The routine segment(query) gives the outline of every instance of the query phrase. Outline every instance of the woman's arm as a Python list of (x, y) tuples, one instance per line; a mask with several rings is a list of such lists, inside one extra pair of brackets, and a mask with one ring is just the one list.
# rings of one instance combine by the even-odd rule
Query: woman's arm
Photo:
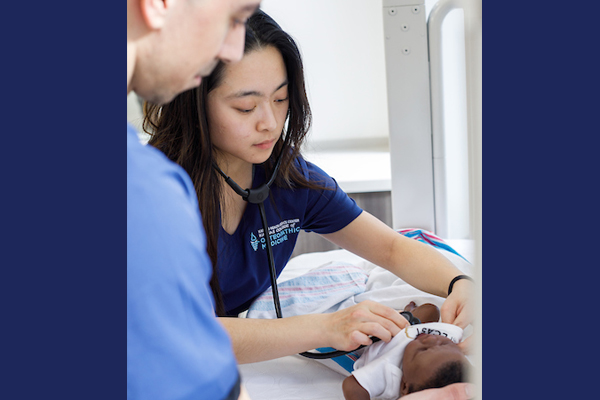
[(356, 219), (342, 229), (334, 233), (321, 235), (330, 241), (390, 271), (414, 287), (426, 292), (442, 297), (448, 297), (441, 309), (442, 321), (455, 324), (463, 328), (471, 322), (471, 312), (466, 309), (472, 286), (472, 282), (465, 280), (460, 280), (455, 283), (452, 294), (448, 296), (447, 292), (451, 279), (463, 273), (458, 269), (446, 258), (434, 249), (427, 245), (401, 235), (364, 210)]
[(351, 307), (330, 314), (312, 314), (276, 319), (218, 318), (227, 330), (231, 338), (235, 355), (239, 364), (264, 361), (311, 350), (320, 347), (332, 347), (339, 350), (349, 351), (355, 349), (361, 345), (367, 345), (373, 342), (368, 336), (375, 336), (387, 342), (409, 323), (392, 308), (374, 302), (366, 301)]

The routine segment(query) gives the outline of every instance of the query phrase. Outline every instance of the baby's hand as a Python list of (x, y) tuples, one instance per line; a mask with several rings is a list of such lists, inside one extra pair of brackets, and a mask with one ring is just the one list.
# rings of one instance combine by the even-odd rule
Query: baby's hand
[(416, 305), (414, 301), (411, 301), (404, 309), (404, 311), (412, 312), (416, 307)]
[(430, 303), (426, 303), (421, 305), (417, 307), (413, 300), (405, 307), (404, 311), (411, 312), (412, 315), (417, 318), (422, 322), (420, 323), (438, 322), (440, 317), (440, 311), (438, 307)]

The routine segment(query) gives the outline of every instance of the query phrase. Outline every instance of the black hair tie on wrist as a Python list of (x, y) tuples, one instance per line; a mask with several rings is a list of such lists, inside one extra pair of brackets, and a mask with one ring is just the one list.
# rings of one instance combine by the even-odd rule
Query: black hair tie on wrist
[(459, 280), (462, 279), (466, 279), (471, 281), (474, 282), (474, 280), (470, 277), (466, 275), (459, 275), (455, 277), (450, 283), (448, 291), (448, 296), (450, 295), (453, 289), (454, 284)]

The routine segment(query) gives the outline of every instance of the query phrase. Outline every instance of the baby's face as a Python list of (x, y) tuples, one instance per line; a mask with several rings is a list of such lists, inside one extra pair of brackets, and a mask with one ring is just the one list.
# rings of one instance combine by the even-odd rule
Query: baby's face
[(402, 362), (403, 378), (407, 384), (411, 384), (417, 386), (421, 386), (431, 378), (436, 370), (444, 364), (455, 361), (462, 363), (468, 362), (465, 356), (457, 345), (449, 339), (443, 336), (427, 334), (420, 334), (417, 338), (408, 344), (405, 350)]

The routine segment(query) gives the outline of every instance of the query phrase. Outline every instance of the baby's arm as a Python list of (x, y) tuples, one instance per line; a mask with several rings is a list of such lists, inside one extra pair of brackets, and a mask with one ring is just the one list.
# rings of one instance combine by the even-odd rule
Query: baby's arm
[(415, 303), (412, 301), (405, 307), (404, 311), (408, 311), (412, 313), (413, 316), (419, 319), (421, 323), (438, 322), (440, 317), (440, 311), (438, 307), (430, 303), (426, 303), (421, 305), (417, 307)]
[(353, 375), (349, 375), (343, 382), (342, 387), (344, 396), (346, 400), (369, 400), (370, 396), (367, 390), (362, 387)]

